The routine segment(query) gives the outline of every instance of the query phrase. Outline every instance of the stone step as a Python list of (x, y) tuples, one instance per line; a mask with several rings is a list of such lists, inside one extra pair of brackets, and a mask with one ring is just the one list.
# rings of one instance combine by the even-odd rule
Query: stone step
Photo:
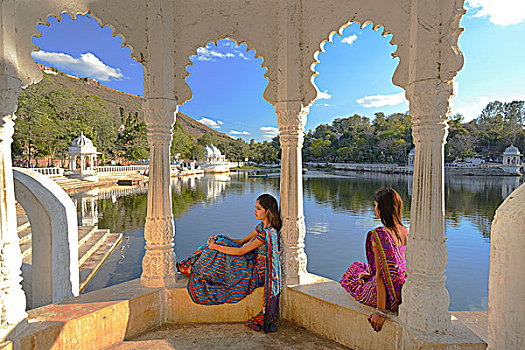
[[(79, 250), (78, 254), (79, 258), (79, 267), (90, 258), (100, 246), (106, 242), (107, 238), (110, 234), (110, 229), (99, 229), (95, 226), (90, 226), (86, 228), (79, 226), (79, 240), (84, 240), (81, 245), (79, 241)], [(32, 243), (31, 238), (24, 243), (20, 244), (22, 255), (23, 263), (31, 264), (32, 262), (31, 256), (32, 250)], [(81, 238), (80, 236), (81, 232), (84, 236)]]
[(82, 245), (86, 243), (86, 241), (90, 239), (93, 234), (98, 230), (98, 226), (78, 226), (78, 235), (79, 243), (78, 241), (79, 250)]
[(22, 231), (26, 229), (30, 226), (30, 223), (28, 218), (27, 215), (23, 214), (17, 214), (17, 230), (18, 232)]
[(27, 225), (27, 228), (18, 232), (19, 242), (20, 245), (31, 241), (32, 237), (31, 233), (31, 229), (29, 225)]
[[(32, 237), (31, 230), (30, 226), (23, 230), (18, 232), (19, 238), (19, 244), (21, 249), (23, 261), (28, 255), (30, 255), (32, 251)], [(78, 226), (79, 251), (80, 251), (80, 247), (87, 242), (98, 229), (98, 226)]]
[(22, 259), (24, 263), (31, 263), (32, 245), (32, 240), (30, 239), (24, 243), (20, 244), (20, 247), (22, 255)]
[(79, 268), (80, 272), (79, 276), (80, 278), (80, 291), (81, 293), (107, 259), (116, 248), (121, 243), (123, 235), (120, 233), (110, 233), (103, 242), (91, 255)]
[(79, 247), (79, 266), (81, 266), (105, 241), (110, 233), (110, 229), (100, 229), (95, 231), (86, 242)]

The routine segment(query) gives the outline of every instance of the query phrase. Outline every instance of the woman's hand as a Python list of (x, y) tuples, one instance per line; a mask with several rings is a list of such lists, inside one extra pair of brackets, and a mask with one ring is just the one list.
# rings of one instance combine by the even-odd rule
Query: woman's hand
[(368, 317), (368, 321), (369, 321), (373, 329), (377, 332), (381, 331), (381, 330), (386, 319), (385, 317), (380, 316), (374, 312)]
[(216, 236), (211, 236), (213, 237), (209, 237), (207, 243), (209, 249), (212, 250), (217, 250), (216, 247), (217, 246), (215, 242), (216, 242)]
[(360, 284), (364, 284), (371, 276), (371, 274), (364, 272), (362, 272), (358, 274), (358, 283)]

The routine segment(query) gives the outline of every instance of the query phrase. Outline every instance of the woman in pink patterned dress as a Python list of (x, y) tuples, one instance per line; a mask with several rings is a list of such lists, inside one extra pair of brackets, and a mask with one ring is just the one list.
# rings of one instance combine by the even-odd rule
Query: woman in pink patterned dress
[(406, 279), (406, 265), (405, 254), (407, 238), (407, 230), (402, 224), (401, 220), (402, 200), (398, 193), (392, 188), (382, 188), (376, 191), (374, 198), (376, 216), (381, 219), (383, 225), (367, 233), (365, 246), (368, 263), (360, 262), (354, 262), (343, 275), (340, 284), (359, 302), (376, 308), (375, 312), (370, 315), (368, 319), (375, 331), (380, 331), (386, 318), (386, 309), (396, 311), (401, 301), (401, 289)]

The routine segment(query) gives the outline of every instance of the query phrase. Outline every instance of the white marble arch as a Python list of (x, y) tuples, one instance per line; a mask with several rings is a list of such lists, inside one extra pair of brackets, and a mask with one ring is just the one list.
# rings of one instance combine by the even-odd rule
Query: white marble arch
[(76, 207), (65, 191), (55, 182), (43, 175), (27, 169), (17, 168), (14, 173), (16, 199), (22, 206), (26, 212), (31, 224), (32, 244), (32, 264), (30, 272), (25, 276), (30, 282), (26, 284), (26, 288), (29, 308), (33, 308), (65, 300), (79, 295), (78, 231)]
[[(306, 270), (306, 257), (304, 253), (304, 216), (302, 207), (301, 150), (304, 126), (309, 107), (316, 97), (317, 90), (313, 84), (315, 55), (333, 31), (352, 22), (364, 24), (371, 22), (393, 34), (393, 43), (398, 46), (395, 55), (401, 59), (392, 80), (395, 84), (405, 89), (414, 125), (415, 158), (410, 237), (407, 250), (408, 280), (404, 289), (400, 317), (409, 328), (428, 333), (445, 332), (450, 321), (444, 271), (448, 259), (444, 234), (443, 149), (447, 131), (446, 119), (453, 90), (453, 79), (462, 66), (463, 58), (457, 44), (460, 32), (459, 21), (464, 12), (462, 0), (334, 0), (330, 1), (306, 0), (266, 0), (262, 1), (208, 0), (31, 0), (3, 0), (0, 9), (2, 35), (0, 39), (0, 106), (1, 110), (0, 139), (2, 167), (0, 181), (8, 190), (0, 196), (2, 244), (14, 247), (16, 236), (10, 215), (14, 209), (10, 147), (16, 99), (22, 87), (41, 80), (41, 74), (29, 55), (34, 48), (30, 37), (37, 35), (36, 24), (45, 23), (48, 16), (72, 15), (89, 13), (102, 25), (109, 25), (132, 51), (131, 56), (145, 67), (144, 115), (147, 124), (150, 149), (150, 183), (145, 231), (146, 253), (143, 262), (142, 284), (151, 287), (170, 287), (174, 282), (173, 221), (170, 198), (169, 151), (174, 114), (178, 106), (192, 97), (185, 80), (190, 57), (200, 45), (227, 36), (248, 44), (263, 58), (269, 83), (263, 97), (275, 106), (282, 147), (281, 206), (284, 225), (282, 231), (283, 261), (286, 284), (300, 283)], [(0, 282), (0, 291), (7, 295), (19, 293), (19, 268), (16, 261), (9, 266), (10, 275)], [(2, 318), (1, 325), (9, 325), (24, 315), (0, 300), (4, 314), (15, 316)]]

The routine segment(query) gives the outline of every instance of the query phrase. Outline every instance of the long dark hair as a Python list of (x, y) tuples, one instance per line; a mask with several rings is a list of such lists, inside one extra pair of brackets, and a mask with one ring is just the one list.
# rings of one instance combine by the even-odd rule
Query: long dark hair
[(402, 238), (397, 225), (402, 225), (401, 216), (401, 211), (403, 206), (403, 202), (400, 196), (393, 188), (385, 187), (386, 188), (381, 188), (376, 191), (374, 197), (374, 202), (376, 202), (380, 218), (385, 227), (394, 231), (399, 242), (406, 244), (405, 240)]
[(261, 194), (257, 199), (261, 207), (267, 210), (267, 217), (269, 221), (271, 226), (278, 232), (281, 230), (282, 224), (280, 213), (278, 206), (277, 200), (273, 196), (269, 194)]

